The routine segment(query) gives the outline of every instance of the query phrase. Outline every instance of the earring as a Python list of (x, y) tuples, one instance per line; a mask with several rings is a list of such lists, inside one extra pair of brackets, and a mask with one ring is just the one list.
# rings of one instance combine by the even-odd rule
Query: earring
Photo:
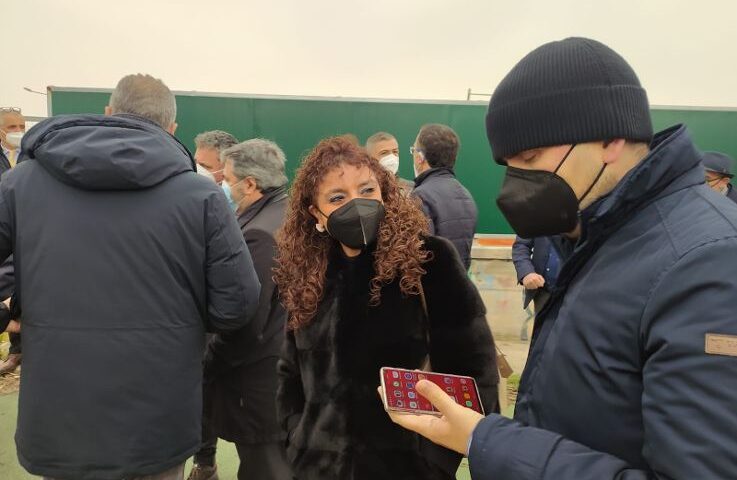
[(316, 223), (315, 227), (318, 232), (323, 233), (325, 232), (325, 228), (322, 224), (318, 223)]

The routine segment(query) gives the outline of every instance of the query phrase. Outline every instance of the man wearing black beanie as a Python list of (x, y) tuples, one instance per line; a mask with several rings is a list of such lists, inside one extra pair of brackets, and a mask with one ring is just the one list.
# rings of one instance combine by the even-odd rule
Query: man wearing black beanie
[(458, 405), (433, 384), (420, 381), (416, 389), (436, 405), (443, 417), (391, 415), (395, 422), (468, 456), (473, 479), (531, 479), (735, 479), (737, 468), (737, 323), (733, 314), (737, 291), (737, 205), (706, 187), (700, 156), (684, 126), (677, 125), (653, 136), (646, 93), (628, 62), (608, 47), (591, 39), (572, 38), (543, 45), (523, 58), (500, 83), (490, 101), (486, 125), (494, 159), (508, 169), (496, 204), (519, 235), (527, 238), (565, 233), (576, 245), (562, 269), (550, 300), (536, 319), (530, 352), (519, 390), (513, 421), (492, 413), (486, 418)]

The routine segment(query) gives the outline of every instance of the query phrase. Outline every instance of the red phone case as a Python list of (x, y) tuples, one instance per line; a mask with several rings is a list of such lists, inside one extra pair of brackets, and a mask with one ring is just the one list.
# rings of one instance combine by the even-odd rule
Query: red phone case
[(425, 379), (431, 381), (439, 386), (460, 405), (470, 408), (480, 413), (484, 414), (475, 380), (471, 377), (403, 369), (388, 367), (383, 367), (380, 371), (381, 383), (384, 394), (384, 406), (387, 411), (440, 415), (429, 401), (416, 392), (415, 387), (418, 380)]

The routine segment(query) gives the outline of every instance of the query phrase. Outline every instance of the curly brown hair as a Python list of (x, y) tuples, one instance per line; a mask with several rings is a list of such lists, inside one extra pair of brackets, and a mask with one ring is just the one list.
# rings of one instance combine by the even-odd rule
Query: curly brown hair
[(428, 224), (416, 200), (406, 197), (401, 191), (395, 177), (388, 172), (361, 147), (342, 137), (324, 139), (309, 153), (298, 170), (291, 188), (289, 204), (284, 224), (277, 236), (277, 254), (274, 280), (279, 290), (281, 299), (289, 314), (289, 327), (294, 329), (307, 325), (313, 319), (322, 298), (330, 250), (336, 241), (326, 233), (316, 231), (316, 219), (310, 214), (309, 207), (316, 204), (318, 186), (328, 172), (344, 164), (369, 168), (379, 184), (386, 215), (379, 228), (376, 248), (373, 254), (375, 275), (370, 284), (370, 306), (379, 305), (382, 287), (398, 278), (400, 289), (404, 295), (419, 295), (421, 290), (420, 280), (425, 271), (422, 265), (430, 259), (430, 255), (423, 247), (423, 239), (428, 233)]

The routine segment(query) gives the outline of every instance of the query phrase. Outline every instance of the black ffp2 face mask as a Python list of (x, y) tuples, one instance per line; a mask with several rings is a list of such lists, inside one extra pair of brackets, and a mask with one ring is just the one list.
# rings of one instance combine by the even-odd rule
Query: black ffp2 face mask
[(385, 215), (384, 205), (379, 200), (357, 198), (350, 201), (331, 213), (327, 221), (327, 230), (330, 235), (345, 246), (356, 249), (362, 249), (376, 241), (380, 225)]
[(497, 205), (516, 233), (522, 238), (531, 238), (561, 234), (573, 231), (576, 227), (578, 222), (579, 204), (590, 192), (599, 180), (606, 166), (604, 164), (593, 182), (579, 200), (572, 188), (557, 173), (576, 145), (574, 143), (554, 171), (530, 170), (508, 167), (503, 185), (497, 199)]

